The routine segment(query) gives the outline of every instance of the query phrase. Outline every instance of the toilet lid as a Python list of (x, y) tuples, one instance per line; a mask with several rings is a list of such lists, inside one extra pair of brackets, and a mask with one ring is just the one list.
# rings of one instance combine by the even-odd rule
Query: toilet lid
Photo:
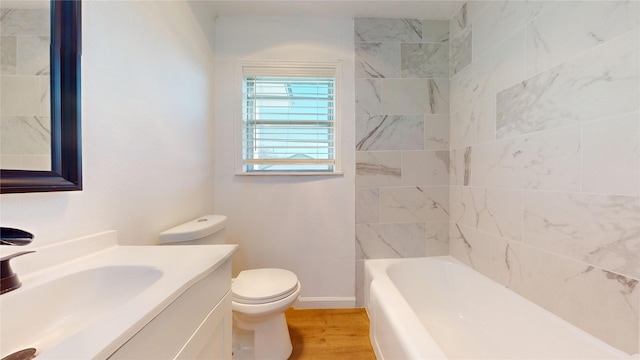
[(263, 269), (255, 269), (242, 271), (232, 283), (232, 291), (234, 301), (245, 303), (262, 303), (274, 301), (284, 298), (296, 290), (298, 283), (296, 275), (292, 272), (284, 269), (265, 268)]

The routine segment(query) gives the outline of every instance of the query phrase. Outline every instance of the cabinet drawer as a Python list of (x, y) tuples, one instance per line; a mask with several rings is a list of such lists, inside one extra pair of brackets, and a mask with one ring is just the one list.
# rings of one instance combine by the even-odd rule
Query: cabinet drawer
[(231, 360), (232, 356), (232, 314), (231, 294), (229, 291), (221, 302), (212, 310), (176, 358), (176, 360)]
[(108, 358), (113, 360), (148, 359), (174, 359), (208, 316), (212, 310), (225, 296), (229, 292), (231, 284), (231, 262), (227, 261), (212, 273), (192, 286), (188, 289), (114, 353)]

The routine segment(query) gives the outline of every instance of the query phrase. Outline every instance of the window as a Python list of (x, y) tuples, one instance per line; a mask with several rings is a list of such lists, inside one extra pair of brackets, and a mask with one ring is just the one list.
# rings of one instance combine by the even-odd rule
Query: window
[(314, 174), (338, 173), (336, 97), (338, 63), (307, 64), (303, 63), (242, 64), (242, 172), (246, 174), (289, 174), (296, 173)]

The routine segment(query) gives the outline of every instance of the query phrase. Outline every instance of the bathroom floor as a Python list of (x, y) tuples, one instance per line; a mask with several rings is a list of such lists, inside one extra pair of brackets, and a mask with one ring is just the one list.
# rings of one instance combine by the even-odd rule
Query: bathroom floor
[(375, 360), (375, 356), (369, 340), (369, 320), (365, 310), (361, 308), (354, 309), (290, 309), (285, 313), (293, 346), (293, 351), (289, 360), (298, 360), (347, 359), (351, 360), (370, 359)]

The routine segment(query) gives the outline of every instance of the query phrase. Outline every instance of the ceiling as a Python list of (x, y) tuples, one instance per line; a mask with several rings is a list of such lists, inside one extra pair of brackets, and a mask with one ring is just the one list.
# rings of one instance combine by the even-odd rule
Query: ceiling
[(448, 0), (315, 0), (199, 0), (204, 2), (211, 12), (221, 16), (273, 16), (296, 17), (324, 17), (355, 18), (364, 17), (387, 18), (441, 19), (450, 19), (460, 8), (464, 1)]

